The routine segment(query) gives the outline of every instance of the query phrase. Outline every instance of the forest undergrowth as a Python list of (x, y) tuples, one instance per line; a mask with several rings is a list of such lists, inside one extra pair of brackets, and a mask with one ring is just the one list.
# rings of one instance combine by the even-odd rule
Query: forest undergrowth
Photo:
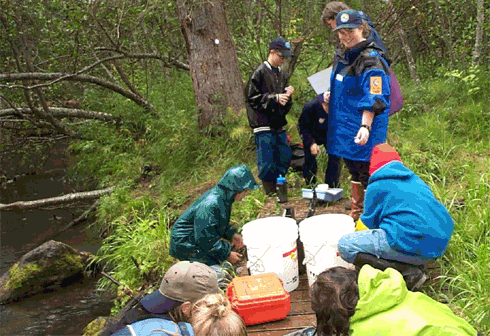
[[(170, 227), (188, 205), (217, 181), (230, 166), (241, 164), (247, 164), (257, 177), (254, 143), (245, 115), (227, 114), (224, 125), (211, 135), (198, 130), (190, 77), (182, 72), (173, 72), (171, 76), (172, 86), (162, 84), (154, 86), (152, 99), (159, 114), (151, 117), (122, 99), (97, 97), (95, 93), (88, 92), (84, 100), (97, 102), (99, 110), (108, 109), (125, 116), (126, 120), (119, 129), (103, 123), (93, 122), (86, 131), (98, 134), (97, 140), (82, 140), (72, 144), (73, 160), (72, 171), (78, 173), (89, 172), (103, 186), (114, 185), (118, 188), (109, 196), (103, 198), (97, 213), (97, 223), (90, 229), (104, 231), (107, 235), (96, 259), (106, 261), (109, 273), (127, 287), (137, 291), (144, 283), (157, 283), (165, 271), (175, 260), (168, 255)], [(390, 119), (388, 142), (398, 150), (405, 164), (423, 179), (432, 189), (437, 198), (448, 208), (455, 222), (454, 232), (444, 257), (438, 260), (441, 267), (441, 275), (437, 287), (430, 287), (427, 294), (439, 301), (446, 303), (460, 316), (466, 319), (483, 334), (490, 333), (490, 143), (490, 97), (483, 92), (490, 92), (488, 72), (477, 67), (462, 73), (441, 71), (419, 86), (411, 83), (403, 69), (398, 70), (405, 101), (403, 109)], [(233, 205), (232, 222), (240, 226), (257, 217), (265, 202), (265, 197), (260, 189)], [(303, 104), (315, 96), (307, 86), (306, 76), (299, 72), (291, 81), (298, 88), (295, 103), (289, 117), (288, 132), (294, 142), (300, 142), (296, 125)], [(113, 310), (114, 315), (128, 299), (119, 287), (119, 295)], [(324, 171), (326, 159), (321, 157), (319, 171)], [(100, 286), (108, 288), (114, 285), (102, 279)], [(344, 178), (343, 185), (348, 195), (347, 182)]]

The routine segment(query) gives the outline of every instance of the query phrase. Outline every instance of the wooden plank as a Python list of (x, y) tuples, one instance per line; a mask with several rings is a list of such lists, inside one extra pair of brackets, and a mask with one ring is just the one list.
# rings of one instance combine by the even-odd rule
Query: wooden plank
[(310, 301), (310, 294), (309, 290), (295, 290), (291, 292), (290, 295), (291, 302), (295, 302)]
[(291, 310), (289, 314), (287, 314), (291, 316), (298, 315), (310, 314), (314, 312), (311, 308), (311, 303), (308, 301), (304, 301), (302, 302), (292, 302), (291, 305)]
[[(255, 325), (247, 327), (247, 331), (249, 335), (253, 332), (261, 332), (265, 331), (269, 332), (276, 331), (281, 331), (284, 333), (288, 332), (284, 330), (291, 330), (303, 328), (307, 326), (314, 325), (316, 322), (316, 318), (315, 314), (310, 314), (306, 315), (289, 316), (282, 320)], [(261, 333), (256, 335), (262, 335)]]

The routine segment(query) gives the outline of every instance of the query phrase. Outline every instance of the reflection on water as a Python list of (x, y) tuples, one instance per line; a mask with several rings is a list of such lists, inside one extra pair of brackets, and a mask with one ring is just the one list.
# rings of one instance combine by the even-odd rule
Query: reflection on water
[(99, 316), (109, 316), (112, 305), (112, 295), (105, 293), (98, 293), (95, 289), (96, 281), (91, 279), (78, 282), (54, 293), (47, 293), (39, 294), (19, 302), (0, 307), (1, 324), (0, 331), (0, 335), (81, 335), (84, 327), (92, 320)]
[[(0, 335), (81, 335), (85, 325), (98, 316), (106, 316), (110, 314), (112, 294), (96, 293), (96, 279), (86, 279), (51, 293), (43, 293), (13, 304), (0, 305)], [(71, 206), (58, 209), (54, 207), (21, 211), (4, 211), (0, 213), (1, 231), (1, 259), (0, 274), (4, 273), (26, 253), (35, 248), (56, 233), (86, 210), (94, 200), (83, 203), (79, 202), (76, 207)], [(0, 202), (5, 204), (20, 201), (34, 200), (57, 196), (77, 191), (77, 187), (65, 181), (66, 173), (56, 163), (61, 162), (59, 153), (53, 152), (56, 156), (51, 157), (51, 172), (39, 175), (31, 175), (21, 176), (3, 186), (0, 190)], [(87, 229), (89, 223), (84, 223), (57, 236), (55, 240), (63, 242), (81, 251), (96, 253), (100, 245), (100, 239), (97, 234)]]

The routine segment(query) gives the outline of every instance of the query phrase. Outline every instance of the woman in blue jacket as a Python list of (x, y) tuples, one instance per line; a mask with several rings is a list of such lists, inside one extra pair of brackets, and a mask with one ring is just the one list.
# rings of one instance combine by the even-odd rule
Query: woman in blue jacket
[(384, 52), (369, 38), (370, 30), (369, 26), (358, 11), (352, 10), (345, 10), (336, 15), (336, 29), (342, 46), (335, 58), (331, 79), (331, 91), (324, 96), (329, 103), (327, 145), (327, 152), (343, 158), (351, 176), (352, 197), (351, 202), (351, 215), (356, 221), (362, 212), (363, 206), (364, 193), (369, 177), (369, 163), (371, 151), (376, 144), (385, 142), (387, 133), (390, 90), (390, 80), (388, 63), (384, 57)]
[(207, 191), (184, 212), (175, 223), (171, 231), (171, 237), (170, 254), (174, 257), (181, 260), (197, 261), (210, 266), (220, 265), (225, 260), (235, 263), (242, 258), (240, 254), (231, 250), (231, 245), (221, 238), (229, 239), (239, 250), (243, 245), (242, 237), (229, 223), (233, 201), (242, 199), (250, 189), (254, 190), (259, 187), (248, 167), (243, 165), (230, 168), (223, 176), (216, 186)]

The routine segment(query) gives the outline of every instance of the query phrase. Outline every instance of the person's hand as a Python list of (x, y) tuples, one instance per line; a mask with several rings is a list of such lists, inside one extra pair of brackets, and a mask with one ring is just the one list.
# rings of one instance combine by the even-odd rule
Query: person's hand
[(294, 92), (294, 88), (293, 86), (289, 86), (285, 88), (286, 92), (286, 93), (288, 96), (288, 97), (292, 96), (292, 95)]
[(367, 141), (368, 143), (370, 133), (368, 129), (365, 127), (361, 127), (358, 131), (358, 132), (354, 140), (355, 143), (361, 145), (366, 145)]
[(285, 94), (277, 94), (277, 97), (278, 103), (284, 106), (288, 102), (289, 98), (290, 97), (286, 94), (288, 93), (283, 93)]
[(316, 155), (320, 153), (320, 149), (318, 145), (315, 143), (313, 143), (310, 147), (310, 151), (312, 155)]
[(325, 112), (328, 114), (328, 104), (326, 103), (322, 103), (322, 106)]
[(242, 235), (235, 233), (232, 237), (231, 241), (235, 246), (236, 249), (240, 249), (244, 246), (243, 241)]
[(325, 91), (323, 95), (324, 103), (328, 104), (329, 102), (330, 95), (330, 91)]
[(242, 255), (237, 252), (231, 251), (229, 257), (227, 259), (230, 263), (234, 264), (242, 259)]

